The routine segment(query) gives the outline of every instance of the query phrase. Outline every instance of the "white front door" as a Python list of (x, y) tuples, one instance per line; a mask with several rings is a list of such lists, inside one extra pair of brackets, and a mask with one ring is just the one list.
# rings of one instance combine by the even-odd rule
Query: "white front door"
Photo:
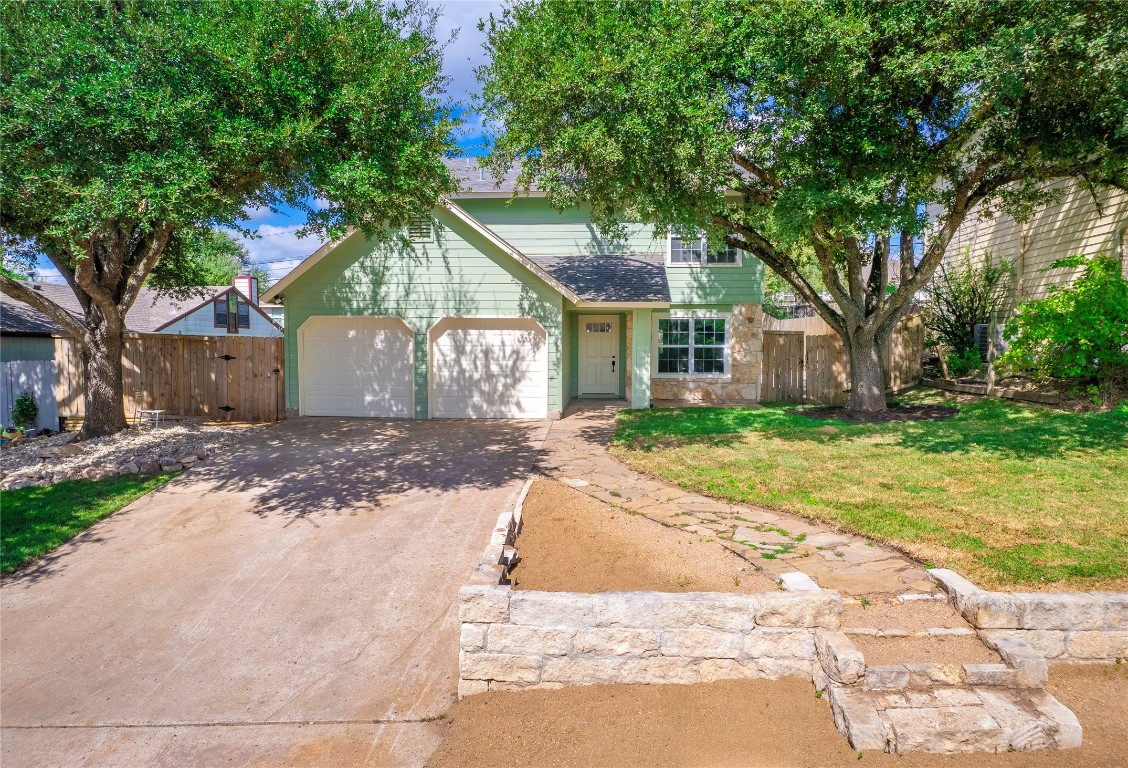
[(596, 316), (580, 315), (579, 322), (579, 394), (618, 395), (619, 369), (619, 336), (617, 330), (618, 317), (614, 316)]

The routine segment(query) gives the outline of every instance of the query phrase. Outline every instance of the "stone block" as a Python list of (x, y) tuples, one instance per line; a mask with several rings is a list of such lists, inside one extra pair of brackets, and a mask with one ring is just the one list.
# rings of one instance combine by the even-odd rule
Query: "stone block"
[(1056, 658), (1065, 654), (1067, 632), (1058, 630), (1025, 630), (1014, 634), (1040, 655), (1049, 658)]
[(756, 624), (764, 626), (787, 627), (821, 627), (837, 629), (842, 608), (841, 596), (835, 591), (821, 590), (817, 592), (787, 592), (763, 593), (759, 594), (760, 606), (756, 618)]
[(651, 630), (608, 627), (610, 628), (594, 628), (578, 630), (573, 641), (573, 646), (576, 653), (599, 655), (629, 655), (640, 656), (657, 651), (659, 646), (658, 632)]
[(485, 649), (486, 625), (472, 624), (461, 624), (460, 635), (460, 649), (464, 651), (480, 651)]
[(577, 628), (594, 626), (599, 608), (604, 596), (590, 594), (558, 592), (518, 591), (513, 593), (509, 603), (509, 614), (511, 623), (527, 626), (554, 627), (572, 627)]
[(1128, 592), (1093, 592), (1089, 595), (1103, 602), (1105, 609), (1105, 629), (1117, 631), (1128, 631)]
[(910, 678), (909, 670), (903, 665), (883, 665), (879, 666), (867, 666), (865, 670), (865, 688), (873, 690), (901, 690), (908, 686)]
[(748, 631), (754, 626), (760, 596), (705, 593), (619, 592), (606, 594), (599, 620), (600, 626), (610, 626), (640, 628), (668, 628), (675, 629), (705, 627), (735, 631)]
[(961, 664), (912, 663), (903, 665), (909, 671), (909, 687), (930, 687), (936, 683), (952, 685), (960, 685), (963, 681), (963, 670)]
[(592, 684), (608, 684), (626, 682), (623, 678), (624, 659), (615, 658), (549, 657), (545, 661), (541, 677), (542, 681), (575, 685)]
[(572, 631), (566, 630), (503, 624), (489, 625), (486, 638), (486, 647), (489, 652), (537, 655), (562, 655), (568, 653), (572, 646)]
[(460, 652), (460, 678), (470, 680), (495, 680), (503, 682), (518, 682), (531, 683), (538, 682), (541, 678), (542, 658), (537, 656), (489, 653), (474, 653)]
[(1055, 741), (1044, 725), (1042, 718), (1019, 704), (1010, 694), (995, 690), (984, 690), (979, 692), (983, 705), (1000, 726), (1003, 732), (1001, 748), (1008, 751), (1025, 751), (1055, 748)]
[(1035, 651), (1021, 639), (1012, 634), (998, 637), (992, 639), (994, 647), (1006, 663), (1016, 671), (1017, 677), (1017, 683), (1020, 687), (1041, 688), (1045, 686), (1048, 676), (1048, 666), (1044, 657)]
[(814, 633), (806, 629), (796, 629), (759, 627), (744, 636), (743, 647), (743, 655), (752, 658), (769, 658), (792, 657), (810, 659), (815, 657)]
[(723, 659), (706, 659), (698, 664), (697, 669), (700, 683), (711, 682), (719, 680), (757, 678), (761, 676), (761, 671), (755, 663), (743, 663), (733, 659), (721, 658)]
[(1071, 658), (1085, 660), (1128, 658), (1128, 631), (1080, 631), (1070, 633), (1065, 645), (1065, 655)]
[(887, 729), (870, 696), (858, 689), (836, 688), (831, 689), (830, 702), (836, 725), (841, 732), (845, 734), (852, 747), (858, 750), (874, 750), (885, 751), (889, 741)]
[(1017, 687), (1017, 671), (1003, 664), (963, 664), (964, 680), (966, 685), (975, 686)]
[(910, 752), (930, 752), (947, 754), (977, 752), (997, 752), (1003, 741), (1002, 730), (983, 706), (963, 706), (890, 709), (884, 712), (891, 725), (893, 736), (892, 745), (895, 752), (899, 754)]
[(955, 572), (948, 569), (929, 569), (928, 573), (940, 586), (948, 596), (949, 600), (956, 608), (962, 614), (968, 600), (982, 592), (977, 586)]
[(820, 587), (811, 577), (804, 573), (797, 571), (779, 574), (778, 579), (784, 591), (819, 591)]
[(1096, 630), (1103, 629), (1105, 624), (1105, 602), (1085, 593), (1014, 593), (1013, 597), (1021, 609), (1021, 628), (1035, 630)]
[(773, 680), (792, 676), (810, 679), (814, 669), (819, 666), (816, 661), (798, 658), (761, 658), (753, 660), (749, 660), (745, 663), (754, 664), (759, 669), (760, 677)]
[(1040, 691), (1030, 693), (1030, 698), (1039, 713), (1045, 718), (1044, 722), (1059, 749), (1070, 749), (1080, 747), (1082, 743), (1082, 727), (1075, 714), (1050, 694)]
[(1004, 593), (980, 592), (967, 599), (961, 613), (967, 621), (977, 628), (1015, 628), (1020, 626), (1020, 608), (1016, 601)]
[[(919, 692), (932, 702), (939, 706), (976, 706), (982, 704), (982, 701), (975, 691), (962, 687), (937, 687), (928, 692)], [(924, 705), (929, 706), (927, 700)]]
[(622, 682), (633, 684), (692, 684), (700, 681), (698, 670), (685, 659), (660, 656), (650, 658), (636, 659), (623, 659), (622, 664)]
[(491, 623), (507, 621), (509, 616), (509, 602), (511, 590), (508, 586), (485, 585), (465, 585), (459, 591), (459, 618), (462, 623)]
[(486, 692), (489, 688), (489, 682), (485, 680), (472, 680), (460, 679), (458, 685), (458, 699), (460, 700), (468, 696)]
[(846, 635), (839, 631), (821, 629), (816, 631), (814, 639), (817, 656), (823, 669), (831, 679), (844, 684), (853, 684), (865, 674), (866, 666), (862, 654)]
[(744, 638), (741, 633), (709, 629), (671, 629), (663, 632), (659, 649), (663, 655), (699, 658), (724, 658), (735, 659), (741, 654)]

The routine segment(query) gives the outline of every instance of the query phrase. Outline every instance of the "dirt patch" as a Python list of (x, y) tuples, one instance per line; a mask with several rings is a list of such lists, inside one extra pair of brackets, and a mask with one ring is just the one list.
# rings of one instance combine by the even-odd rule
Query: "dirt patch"
[(969, 624), (962, 618), (948, 602), (937, 600), (920, 600), (901, 603), (874, 602), (864, 606), (857, 602), (845, 604), (840, 624), (844, 628), (863, 628), (900, 629), (909, 632), (920, 632), (934, 627), (945, 628), (970, 628)]
[(985, 645), (975, 636), (901, 637), (873, 637), (853, 635), (851, 639), (863, 655), (867, 666), (874, 666), (913, 663), (964, 664), (1001, 664), (999, 655)]
[(855, 423), (871, 423), (875, 424), (918, 421), (936, 421), (950, 418), (958, 414), (958, 409), (950, 407), (934, 405), (908, 405), (890, 404), (885, 411), (878, 413), (852, 412), (843, 407), (831, 406), (789, 410), (788, 413), (818, 420), (834, 420)]
[(540, 479), (533, 484), (524, 503), (522, 525), (516, 544), (521, 560), (513, 572), (514, 589), (592, 593), (613, 591), (650, 590), (669, 592), (703, 591), (752, 593), (778, 589), (775, 583), (755, 571), (752, 566), (712, 539), (692, 535), (607, 504), (554, 480)]
[(862, 762), (835, 727), (825, 697), (816, 700), (811, 683), (797, 679), (773, 681), (731, 681), (694, 685), (568, 687), (557, 691), (494, 692), (466, 698), (450, 712), (453, 722), (449, 737), (431, 759), (433, 768), (475, 765), (521, 765), (545, 768), (598, 765), (671, 767), (678, 766), (755, 766), (759, 768), (805, 768), (853, 765), (895, 766), (899, 768), (1061, 768), (1111, 768), (1125, 764), (1124, 722), (1128, 722), (1128, 666), (1058, 668), (1051, 671), (1049, 690), (1078, 715), (1084, 731), (1083, 747), (1075, 750), (951, 756), (916, 754), (898, 756), (866, 751)]

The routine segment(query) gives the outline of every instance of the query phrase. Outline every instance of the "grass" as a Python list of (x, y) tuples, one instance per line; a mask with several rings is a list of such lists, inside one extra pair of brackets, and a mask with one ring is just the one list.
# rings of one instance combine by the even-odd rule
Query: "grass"
[(782, 510), (823, 521), (902, 549), (924, 562), (955, 568), (985, 587), (1087, 589), (1128, 588), (1128, 403), (1105, 413), (1073, 413), (995, 399), (963, 404), (945, 394), (920, 390), (901, 396), (904, 402), (958, 406), (958, 415), (946, 421), (866, 425), (810, 419), (787, 412), (795, 406), (777, 405), (748, 409), (708, 408), (621, 411), (611, 451), (632, 467), (694, 491), (731, 501)]
[(0, 492), (0, 572), (9, 573), (44, 555), (95, 523), (162, 485), (175, 474), (152, 475), (128, 475), (98, 480), (64, 481), (48, 487), (28, 487)]

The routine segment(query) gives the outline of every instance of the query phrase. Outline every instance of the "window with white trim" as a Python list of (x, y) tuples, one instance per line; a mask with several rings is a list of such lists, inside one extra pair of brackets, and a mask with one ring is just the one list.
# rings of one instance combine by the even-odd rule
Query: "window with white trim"
[(659, 319), (657, 325), (657, 341), (656, 372), (660, 374), (703, 375), (726, 375), (726, 348), (727, 320), (719, 317), (672, 317)]
[(718, 248), (710, 248), (707, 237), (703, 234), (695, 238), (684, 238), (671, 234), (669, 238), (669, 246), (668, 263), (672, 265), (721, 265), (738, 266), (741, 262), (740, 250), (724, 243)]

